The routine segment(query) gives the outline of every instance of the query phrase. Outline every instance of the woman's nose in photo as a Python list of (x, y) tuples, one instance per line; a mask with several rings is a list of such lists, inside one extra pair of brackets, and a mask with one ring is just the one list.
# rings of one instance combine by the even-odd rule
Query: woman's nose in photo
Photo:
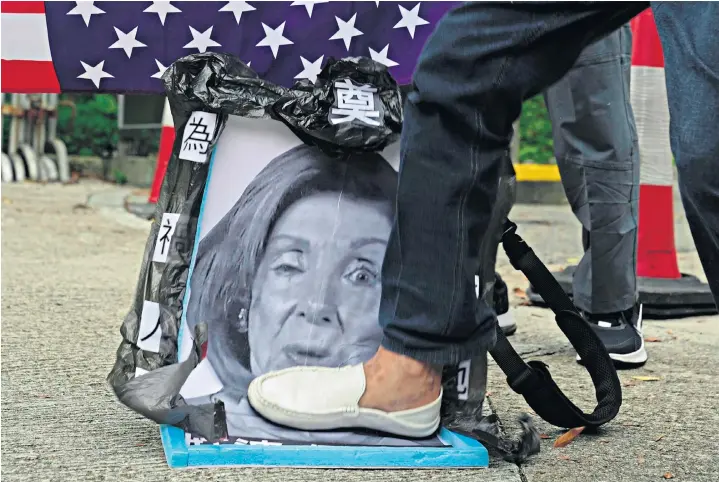
[(330, 300), (326, 293), (309, 294), (306, 299), (300, 301), (296, 312), (296, 316), (302, 318), (309, 323), (317, 325), (334, 325), (333, 327), (339, 326), (339, 316), (336, 304)]

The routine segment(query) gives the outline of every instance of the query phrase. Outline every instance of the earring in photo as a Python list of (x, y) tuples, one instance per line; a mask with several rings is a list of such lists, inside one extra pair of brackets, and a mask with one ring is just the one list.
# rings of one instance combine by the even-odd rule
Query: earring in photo
[(240, 332), (245, 333), (248, 331), (247, 309), (243, 308), (242, 308), (238, 316), (239, 324), (238, 328)]

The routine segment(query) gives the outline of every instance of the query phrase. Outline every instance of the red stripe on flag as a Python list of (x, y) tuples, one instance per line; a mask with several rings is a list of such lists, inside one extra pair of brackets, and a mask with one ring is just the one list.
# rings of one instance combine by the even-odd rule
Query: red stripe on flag
[(2, 59), (0, 67), (2, 71), (0, 91), (4, 93), (60, 93), (60, 86), (52, 61), (44, 61), (8, 60)]
[(631, 64), (634, 66), (657, 67), (664, 68), (664, 58), (660, 40), (651, 9), (647, 9), (635, 17), (631, 21), (631, 25), (633, 37), (632, 42), (632, 55)]
[(0, 13), (30, 13), (45, 14), (45, 7), (44, 2), (40, 1), (2, 1), (0, 4)]

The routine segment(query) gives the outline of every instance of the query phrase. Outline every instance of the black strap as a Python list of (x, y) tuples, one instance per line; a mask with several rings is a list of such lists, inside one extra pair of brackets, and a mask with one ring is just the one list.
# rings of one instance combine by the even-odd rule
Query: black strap
[(507, 219), (502, 240), (503, 247), (513, 267), (523, 272), (533, 287), (555, 313), (557, 323), (581, 358), (594, 383), (598, 405), (591, 414), (586, 414), (569, 400), (554, 382), (546, 365), (538, 361), (524, 362), (511, 345), (501, 330), (497, 325), (497, 341), (490, 353), (507, 377), (507, 382), (514, 391), (522, 395), (533, 410), (542, 418), (553, 425), (566, 428), (585, 427), (595, 428), (612, 420), (617, 414), (622, 402), (621, 385), (615, 368), (605, 347), (553, 276), (532, 250), (516, 232), (517, 226)]

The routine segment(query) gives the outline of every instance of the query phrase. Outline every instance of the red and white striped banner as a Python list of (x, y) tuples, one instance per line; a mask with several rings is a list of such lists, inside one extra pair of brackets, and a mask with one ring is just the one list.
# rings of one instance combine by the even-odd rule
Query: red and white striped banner
[(52, 60), (46, 20), (44, 2), (36, 1), (4, 1), (0, 3), (1, 67), (2, 73), (0, 90), (4, 92), (25, 93), (60, 93), (60, 86)]

